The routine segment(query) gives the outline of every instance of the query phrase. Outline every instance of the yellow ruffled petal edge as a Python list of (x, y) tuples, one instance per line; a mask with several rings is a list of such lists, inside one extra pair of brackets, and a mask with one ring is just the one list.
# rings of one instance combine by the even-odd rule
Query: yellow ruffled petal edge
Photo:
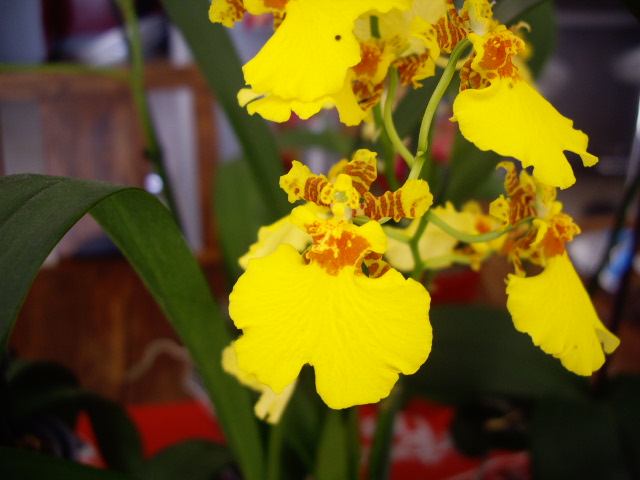
[(278, 423), (295, 389), (297, 379), (287, 386), (283, 390), (280, 394), (276, 394), (267, 386), (259, 382), (255, 376), (245, 373), (238, 367), (237, 358), (234, 347), (233, 341), (232, 344), (225, 348), (222, 355), (222, 365), (224, 371), (234, 376), (244, 385), (258, 392), (261, 392), (261, 396), (254, 407), (254, 411), (257, 417), (268, 422), (273, 424)]
[(534, 344), (560, 360), (567, 369), (579, 375), (588, 376), (601, 367), (605, 359), (603, 351), (611, 354), (619, 344), (619, 339), (605, 328), (599, 319), (590, 299), (567, 254), (565, 253), (549, 259), (545, 270), (537, 276), (524, 278), (509, 274), (507, 290), (508, 297), (507, 306), (512, 316), (515, 327), (520, 331), (530, 335)]
[[(270, 225), (261, 227), (258, 232), (258, 241), (250, 246), (249, 251), (239, 259), (239, 263), (242, 268), (246, 270), (249, 260), (253, 258), (260, 258), (268, 255), (275, 251), (280, 244), (289, 244), (301, 253), (312, 241), (311, 237), (290, 222), (290, 216), (286, 216)], [(314, 215), (317, 209), (306, 206), (302, 206), (299, 208), (310, 208)]]
[(368, 113), (360, 107), (351, 86), (351, 81), (353, 77), (353, 72), (349, 72), (345, 79), (343, 86), (339, 91), (329, 96), (324, 96), (312, 101), (303, 101), (296, 99), (288, 100), (273, 94), (262, 95), (251, 89), (242, 89), (238, 94), (238, 101), (241, 106), (246, 106), (249, 114), (257, 113), (268, 120), (280, 123), (289, 121), (292, 111), (301, 118), (306, 120), (323, 109), (336, 108), (342, 123), (348, 126), (354, 126), (359, 124), (367, 117)]
[(406, 9), (411, 7), (411, 0), (369, 0), (365, 1), (341, 0), (299, 0), (288, 2), (285, 8), (286, 14), (284, 21), (258, 54), (243, 67), (246, 83), (259, 93), (270, 93), (282, 99), (312, 102), (338, 92), (342, 86), (348, 68), (357, 64), (360, 60), (360, 46), (353, 33), (356, 18), (368, 11), (375, 9), (383, 13), (394, 7)]
[(394, 269), (375, 279), (367, 277), (353, 267), (345, 267), (336, 275), (328, 275), (324, 269), (313, 263), (306, 265), (301, 256), (291, 247), (284, 245), (268, 257), (253, 260), (236, 284), (230, 298), (230, 314), (235, 323), (244, 333), (235, 345), (239, 366), (243, 371), (254, 375), (276, 393), (280, 392), (297, 377), (302, 366), (307, 363), (315, 367), (317, 390), (327, 405), (337, 409), (359, 404), (374, 403), (387, 396), (401, 373), (413, 374), (426, 359), (431, 349), (432, 332), (428, 319), (430, 299), (428, 292), (417, 282), (405, 279)]
[(552, 105), (522, 79), (496, 79), (489, 87), (477, 90), (469, 89), (465, 90), (458, 95), (453, 106), (454, 116), (451, 120), (458, 121), (462, 135), (482, 150), (492, 150), (503, 156), (516, 158), (521, 161), (524, 167), (534, 166), (533, 175), (542, 183), (564, 189), (572, 185), (576, 181), (571, 167), (563, 152), (567, 150), (579, 154), (585, 166), (593, 166), (599, 159), (587, 152), (588, 138), (583, 132), (574, 129), (572, 121), (558, 113)]

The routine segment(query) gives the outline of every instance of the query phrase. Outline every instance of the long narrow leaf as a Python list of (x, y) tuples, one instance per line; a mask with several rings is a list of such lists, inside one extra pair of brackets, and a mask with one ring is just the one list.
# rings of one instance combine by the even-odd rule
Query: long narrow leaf
[(156, 198), (143, 190), (93, 181), (35, 175), (17, 175), (0, 179), (0, 301), (0, 341), (6, 345), (19, 309), (38, 270), (49, 253), (70, 227), (89, 211), (122, 250), (156, 299), (189, 350), (214, 403), (231, 448), (248, 480), (261, 479), (263, 455), (257, 427), (248, 395), (237, 381), (222, 371), (220, 363), (222, 349), (228, 344), (230, 338), (201, 270), (169, 212)]

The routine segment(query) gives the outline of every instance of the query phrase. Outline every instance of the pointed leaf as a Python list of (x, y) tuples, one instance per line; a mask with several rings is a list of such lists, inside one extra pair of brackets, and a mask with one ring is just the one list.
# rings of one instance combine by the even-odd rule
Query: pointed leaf
[(348, 429), (342, 411), (336, 410), (329, 410), (326, 415), (318, 449), (315, 474), (314, 478), (318, 480), (345, 480), (349, 478), (350, 473), (348, 453)]
[(222, 349), (229, 343), (230, 338), (204, 276), (171, 215), (157, 199), (143, 190), (94, 181), (34, 175), (17, 175), (0, 179), (0, 270), (3, 274), (0, 278), (0, 342), (5, 346), (13, 326), (17, 313), (38, 270), (51, 250), (73, 224), (90, 211), (127, 257), (156, 299), (189, 350), (215, 406), (231, 447), (247, 479), (261, 479), (263, 455), (257, 427), (248, 395), (235, 379), (223, 372), (220, 361)]
[(200, 480), (209, 480), (213, 478), (225, 467), (231, 464), (233, 459), (227, 447), (204, 440), (189, 440), (162, 450), (149, 460), (140, 476), (144, 480), (173, 480), (177, 479)]
[(48, 455), (35, 453), (29, 451), (4, 447), (0, 447), (0, 478), (15, 480), (32, 480), (36, 479), (59, 480), (137, 480), (136, 477), (101, 469), (90, 467), (77, 463)]

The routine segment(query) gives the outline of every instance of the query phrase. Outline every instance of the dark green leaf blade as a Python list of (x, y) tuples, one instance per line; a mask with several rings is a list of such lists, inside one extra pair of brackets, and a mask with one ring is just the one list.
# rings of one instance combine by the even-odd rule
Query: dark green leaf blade
[(19, 175), (0, 179), (0, 219), (5, 219), (0, 226), (0, 272), (0, 338), (4, 348), (12, 329), (16, 316), (37, 271), (51, 250), (69, 228), (85, 214), (90, 211), (128, 258), (160, 305), (189, 350), (215, 405), (230, 445), (247, 479), (259, 479), (262, 475), (263, 453), (248, 394), (234, 379), (222, 371), (220, 359), (222, 350), (229, 342), (230, 338), (201, 270), (171, 215), (157, 199), (143, 190), (93, 181), (32, 175)]
[(546, 398), (537, 403), (531, 422), (531, 445), (534, 477), (545, 480), (632, 480), (623, 462), (620, 442), (618, 438), (612, 413), (605, 405), (594, 401), (569, 401), (565, 399)]
[[(0, 347), (4, 349), (12, 329), (14, 320), (37, 271), (53, 248), (67, 231), (90, 209), (109, 195), (131, 188), (103, 183), (44, 176), (24, 175), (16, 175), (0, 179), (0, 273), (0, 290), (2, 297), (0, 304)], [(56, 215), (56, 221), (52, 221), (52, 215), (56, 212), (65, 212), (64, 215)]]
[(318, 480), (345, 480), (349, 478), (350, 473), (348, 453), (348, 428), (343, 417), (343, 412), (335, 410), (329, 410), (326, 415), (317, 453), (315, 474), (314, 478)]
[(626, 374), (609, 380), (607, 387), (607, 400), (616, 421), (622, 448), (622, 452), (625, 457), (629, 470), (633, 478), (640, 478), (640, 376)]
[(582, 398), (587, 392), (587, 383), (585, 379), (573, 374), (562, 367), (559, 361), (533, 345), (529, 336), (516, 331), (509, 314), (505, 311), (479, 306), (439, 306), (432, 308), (430, 315), (434, 340), (432, 351), (426, 362), (416, 374), (405, 377), (405, 385), (410, 393), (423, 395), (450, 403), (459, 403), (471, 398), (488, 395), (501, 395), (530, 398), (552, 395), (569, 398)]
[(55, 457), (12, 448), (0, 447), (0, 478), (15, 480), (32, 480), (36, 479), (57, 480), (137, 480), (137, 477), (90, 467)]
[(486, 185), (494, 174), (496, 167), (503, 157), (492, 151), (481, 151), (473, 144), (464, 138), (458, 130), (456, 135), (452, 152), (450, 166), (451, 172), (446, 189), (445, 199), (451, 201), (458, 209), (468, 200), (476, 195)]
[(181, 478), (192, 480), (209, 480), (213, 478), (225, 467), (231, 464), (233, 459), (228, 447), (204, 440), (189, 440), (162, 450), (149, 460), (140, 476), (144, 480), (173, 480)]
[(80, 403), (82, 410), (86, 411), (90, 419), (100, 452), (108, 467), (113, 470), (137, 475), (142, 471), (144, 459), (142, 441), (135, 426), (122, 406), (108, 399), (82, 391), (78, 399)]
[[(152, 214), (152, 207), (158, 200), (143, 191), (121, 193), (117, 200), (109, 198), (95, 208), (91, 213), (125, 254), (154, 296), (187, 347), (219, 414), (218, 418), (227, 436), (228, 440), (247, 479), (261, 477), (263, 452), (258, 433), (258, 428), (248, 394), (237, 380), (222, 370), (221, 359), (223, 350), (230, 342), (230, 336), (224, 325), (222, 317), (212, 297), (205, 278), (171, 216)], [(171, 243), (163, 236), (173, 231)]]
[(244, 272), (238, 263), (238, 259), (247, 252), (250, 245), (256, 241), (259, 228), (268, 223), (268, 215), (264, 204), (259, 197), (255, 182), (250, 175), (250, 171), (243, 158), (234, 161), (225, 163), (219, 166), (214, 185), (213, 196), (214, 200), (213, 207), (217, 224), (217, 229), (228, 278), (236, 279)]

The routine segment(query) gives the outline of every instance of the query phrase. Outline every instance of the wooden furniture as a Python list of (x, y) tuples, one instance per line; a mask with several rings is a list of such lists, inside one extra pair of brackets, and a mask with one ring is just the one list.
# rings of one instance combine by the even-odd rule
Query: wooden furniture
[[(78, 259), (73, 257), (82, 245), (102, 232), (96, 222), (86, 216), (57, 246), (58, 263), (41, 269), (25, 302), (10, 344), (20, 356), (57, 361), (71, 368), (79, 377), (83, 386), (114, 399), (127, 403), (179, 400), (189, 397), (190, 393), (181, 388), (186, 373), (190, 373), (190, 365), (177, 355), (160, 354), (150, 365), (149, 370), (133, 381), (127, 376), (133, 366), (139, 363), (149, 346), (160, 340), (178, 343), (175, 333), (136, 274), (122, 257), (113, 256)], [(0, 102), (35, 102), (41, 119), (44, 172), (53, 175), (80, 177), (141, 186), (150, 168), (143, 154), (144, 145), (128, 82), (121, 79), (95, 74), (25, 72), (0, 75)], [(198, 200), (201, 206), (205, 248), (197, 253), (209, 277), (222, 292), (218, 251), (211, 213), (211, 187), (216, 159), (216, 145), (212, 95), (196, 67), (174, 68), (164, 62), (147, 65), (145, 78), (148, 89), (188, 88), (193, 92), (198, 158)]]

